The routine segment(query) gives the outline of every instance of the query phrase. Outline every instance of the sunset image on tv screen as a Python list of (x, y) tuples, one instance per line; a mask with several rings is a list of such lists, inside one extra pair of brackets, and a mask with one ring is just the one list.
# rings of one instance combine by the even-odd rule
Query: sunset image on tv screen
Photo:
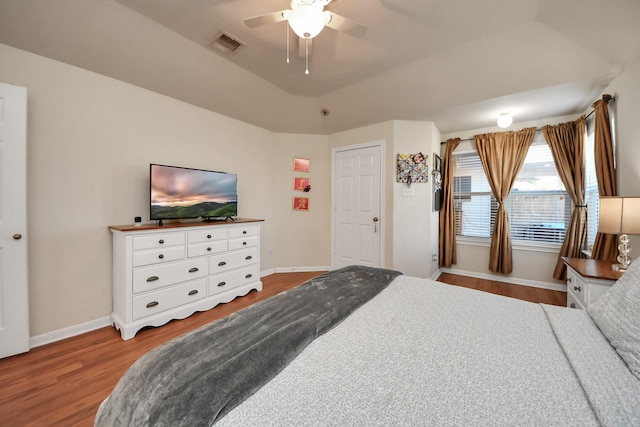
[(237, 216), (237, 178), (235, 174), (167, 166), (157, 165), (151, 165), (151, 219), (210, 218), (225, 218)]

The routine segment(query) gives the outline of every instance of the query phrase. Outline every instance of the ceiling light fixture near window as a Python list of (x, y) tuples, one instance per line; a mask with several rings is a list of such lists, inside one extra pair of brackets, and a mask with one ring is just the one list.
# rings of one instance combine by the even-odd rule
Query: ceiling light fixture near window
[(497, 121), (497, 125), (501, 128), (506, 128), (508, 127), (512, 124), (513, 120), (512, 116), (508, 113), (501, 113)]

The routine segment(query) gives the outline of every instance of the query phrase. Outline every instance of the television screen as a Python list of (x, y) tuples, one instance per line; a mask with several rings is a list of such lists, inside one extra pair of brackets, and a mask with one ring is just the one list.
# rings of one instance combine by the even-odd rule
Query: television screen
[(213, 219), (218, 218), (223, 219), (237, 217), (237, 174), (162, 165), (150, 164), (150, 220), (157, 220), (195, 218)]

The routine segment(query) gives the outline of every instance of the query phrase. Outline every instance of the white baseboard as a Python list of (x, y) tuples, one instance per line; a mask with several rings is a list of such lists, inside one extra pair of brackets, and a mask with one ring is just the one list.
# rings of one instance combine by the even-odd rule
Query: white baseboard
[(551, 290), (563, 292), (566, 292), (566, 285), (525, 279), (495, 275), (484, 273), (474, 272), (450, 268), (441, 268), (441, 272), (489, 280), (526, 286)]
[(30, 337), (29, 342), (30, 348), (33, 348), (48, 344), (85, 333), (108, 326), (111, 326), (111, 320), (109, 316), (87, 322), (43, 334)]
[[(80, 324), (34, 336), (29, 338), (29, 344), (30, 348), (34, 348), (83, 334), (104, 327), (111, 326), (111, 318), (108, 316)], [(330, 271), (330, 267), (324, 266), (313, 266), (311, 267), (290, 267), (274, 268), (262, 271), (260, 274), (262, 277), (276, 273), (297, 272)]]

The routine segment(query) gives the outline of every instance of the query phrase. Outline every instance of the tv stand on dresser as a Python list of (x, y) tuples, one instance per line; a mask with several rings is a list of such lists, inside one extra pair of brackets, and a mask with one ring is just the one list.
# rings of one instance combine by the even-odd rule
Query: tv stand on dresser
[(260, 270), (260, 219), (238, 219), (234, 222), (202, 223), (176, 223), (159, 225), (127, 226), (110, 226), (113, 236), (113, 311), (111, 317), (112, 324), (120, 331), (123, 340), (132, 339), (141, 328), (148, 326), (161, 326), (173, 319), (182, 319), (198, 311), (208, 310), (221, 303), (226, 303), (253, 290), (261, 291)]

